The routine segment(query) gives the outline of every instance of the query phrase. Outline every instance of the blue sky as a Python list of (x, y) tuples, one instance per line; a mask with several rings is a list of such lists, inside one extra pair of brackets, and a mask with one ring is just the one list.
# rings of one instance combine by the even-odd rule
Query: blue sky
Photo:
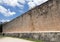
[(0, 0), (0, 22), (6, 22), (10, 21), (18, 16), (19, 16), (31, 9), (47, 1), (48, 0)]

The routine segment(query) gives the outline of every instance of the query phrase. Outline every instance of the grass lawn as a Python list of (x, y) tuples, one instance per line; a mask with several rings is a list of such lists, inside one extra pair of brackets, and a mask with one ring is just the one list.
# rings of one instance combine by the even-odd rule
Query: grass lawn
[(0, 34), (0, 38), (3, 38), (2, 34), (1, 36)]
[(43, 42), (45, 41), (39, 40), (35, 40), (31, 38), (21, 38), (24, 39), (36, 42)]

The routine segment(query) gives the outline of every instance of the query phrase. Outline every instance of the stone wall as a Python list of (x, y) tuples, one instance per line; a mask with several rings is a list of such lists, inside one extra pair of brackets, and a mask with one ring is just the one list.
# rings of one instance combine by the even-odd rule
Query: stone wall
[(41, 5), (34, 8), (30, 10), (24, 14), (11, 21), (10, 22), (3, 25), (3, 33), (15, 33), (26, 32), (30, 32), (39, 31), (37, 32), (42, 31), (60, 31), (60, 0), (50, 0), (42, 4)]
[(20, 38), (25, 38), (26, 39), (27, 38), (37, 40), (42, 40), (48, 42), (60, 42), (60, 32), (45, 32), (41, 33), (6, 33), (2, 35), (4, 36), (8, 36)]

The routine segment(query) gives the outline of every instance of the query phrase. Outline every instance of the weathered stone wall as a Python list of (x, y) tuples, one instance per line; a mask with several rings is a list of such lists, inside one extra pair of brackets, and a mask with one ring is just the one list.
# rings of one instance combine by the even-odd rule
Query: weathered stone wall
[(41, 33), (6, 33), (2, 35), (4, 36), (8, 36), (20, 38), (25, 38), (26, 39), (27, 38), (37, 40), (42, 40), (48, 42), (60, 42), (60, 32), (45, 32)]
[(42, 31), (60, 31), (60, 0), (50, 0), (44, 3), (39, 6), (38, 6), (31, 10), (20, 16), (8, 23), (3, 25), (3, 33), (14, 33), (12, 32), (18, 33), (22, 32), (26, 32), (30, 31), (28, 32), (39, 31), (37, 32)]

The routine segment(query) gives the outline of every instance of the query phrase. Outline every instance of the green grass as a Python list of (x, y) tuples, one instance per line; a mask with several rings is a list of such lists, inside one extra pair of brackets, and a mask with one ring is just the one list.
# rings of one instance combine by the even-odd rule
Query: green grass
[(1, 36), (0, 34), (0, 38), (3, 38), (2, 34)]
[[(45, 42), (42, 40), (37, 40), (30, 38), (20, 38), (19, 39), (30, 40), (28, 41), (39, 42)], [(18, 38), (19, 37), (12, 37), (14, 38)]]
[[(18, 39), (22, 39), (29, 40), (35, 42), (45, 42), (41, 40), (37, 40), (30, 38), (20, 38)], [(6, 37), (10, 37), (11, 36), (4, 36), (0, 35), (0, 38)], [(13, 38), (19, 38), (17, 37), (11, 37)]]
[(36, 42), (45, 42), (41, 40), (36, 40), (31, 38), (22, 38), (20, 39), (24, 39)]

